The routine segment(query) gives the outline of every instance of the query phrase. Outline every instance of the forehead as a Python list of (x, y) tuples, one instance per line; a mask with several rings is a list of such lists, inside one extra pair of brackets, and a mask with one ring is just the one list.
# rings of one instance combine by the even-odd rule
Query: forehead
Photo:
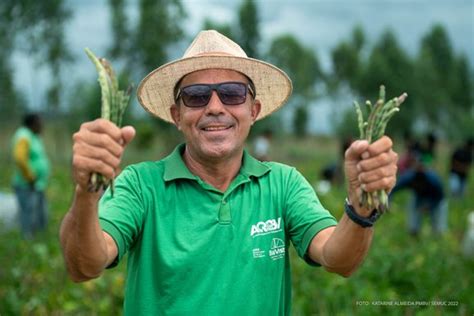
[(248, 82), (246, 76), (239, 72), (233, 70), (223, 69), (208, 69), (204, 70), (201, 70), (193, 72), (187, 75), (183, 78), (181, 82), (181, 86), (199, 83), (215, 83), (227, 81), (235, 81)]

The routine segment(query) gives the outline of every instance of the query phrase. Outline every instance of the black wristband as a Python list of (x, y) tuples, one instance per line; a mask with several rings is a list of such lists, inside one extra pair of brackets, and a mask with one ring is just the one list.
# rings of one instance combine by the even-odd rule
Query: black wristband
[(369, 217), (364, 217), (360, 216), (348, 202), (346, 198), (344, 208), (345, 206), (345, 211), (348, 216), (352, 221), (361, 226), (365, 228), (368, 227), (372, 227), (373, 225), (381, 215), (382, 214), (377, 211), (375, 209)]

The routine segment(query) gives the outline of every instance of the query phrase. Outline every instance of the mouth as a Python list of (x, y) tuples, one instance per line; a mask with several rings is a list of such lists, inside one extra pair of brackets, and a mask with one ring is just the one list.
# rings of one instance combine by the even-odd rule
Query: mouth
[(215, 132), (224, 131), (232, 128), (234, 126), (230, 125), (212, 125), (208, 126), (205, 126), (201, 128), (202, 131), (209, 132)]

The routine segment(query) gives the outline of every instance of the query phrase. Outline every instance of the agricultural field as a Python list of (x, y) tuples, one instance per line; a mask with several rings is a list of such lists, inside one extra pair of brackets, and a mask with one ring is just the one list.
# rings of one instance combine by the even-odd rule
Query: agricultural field
[[(425, 218), (423, 231), (417, 240), (406, 233), (404, 208), (409, 194), (399, 194), (392, 202), (391, 210), (377, 222), (373, 244), (366, 260), (357, 272), (348, 279), (326, 272), (321, 268), (310, 268), (291, 250), (293, 286), (293, 315), (474, 315), (474, 303), (472, 285), (474, 281), (474, 262), (462, 257), (460, 244), (466, 227), (466, 218), (469, 211), (474, 209), (472, 197), (461, 200), (449, 201), (449, 232), (442, 236), (435, 236), (431, 233), (428, 218)], [(59, 226), (71, 200), (73, 189), (69, 165), (70, 158), (69, 135), (60, 141), (52, 139), (46, 134), (46, 147), (51, 150), (53, 165), (51, 182), (47, 192), (50, 208), (48, 229), (31, 241), (24, 241), (17, 230), (3, 230), (0, 235), (0, 315), (121, 315), (126, 269), (125, 261), (113, 270), (108, 271), (99, 279), (79, 284), (71, 282), (66, 275), (58, 239)], [(338, 144), (334, 139), (309, 137), (303, 140), (286, 137), (274, 138), (272, 155), (275, 160), (296, 166), (310, 182), (316, 184), (323, 166), (338, 159)], [(132, 146), (124, 157), (125, 165), (143, 159), (156, 159), (166, 155), (158, 139), (145, 151)], [(342, 187), (333, 187), (328, 193), (319, 195), (322, 202), (337, 218), (341, 216), (345, 194)], [(3, 150), (0, 157), (0, 191), (10, 192), (11, 161)], [(436, 166), (446, 179), (447, 150), (441, 145)], [(1, 148), (8, 148), (7, 133), (0, 140)], [(471, 176), (468, 192), (474, 192), (474, 184)]]

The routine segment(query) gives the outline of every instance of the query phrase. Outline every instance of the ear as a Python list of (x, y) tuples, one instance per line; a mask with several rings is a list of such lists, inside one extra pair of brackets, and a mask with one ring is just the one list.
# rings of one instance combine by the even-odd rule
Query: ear
[(255, 122), (261, 110), (261, 102), (259, 100), (255, 100), (252, 104), (251, 108), (252, 124)]
[(174, 104), (170, 107), (170, 113), (173, 119), (175, 126), (179, 129), (177, 130), (181, 130), (180, 123), (180, 109), (178, 105)]

